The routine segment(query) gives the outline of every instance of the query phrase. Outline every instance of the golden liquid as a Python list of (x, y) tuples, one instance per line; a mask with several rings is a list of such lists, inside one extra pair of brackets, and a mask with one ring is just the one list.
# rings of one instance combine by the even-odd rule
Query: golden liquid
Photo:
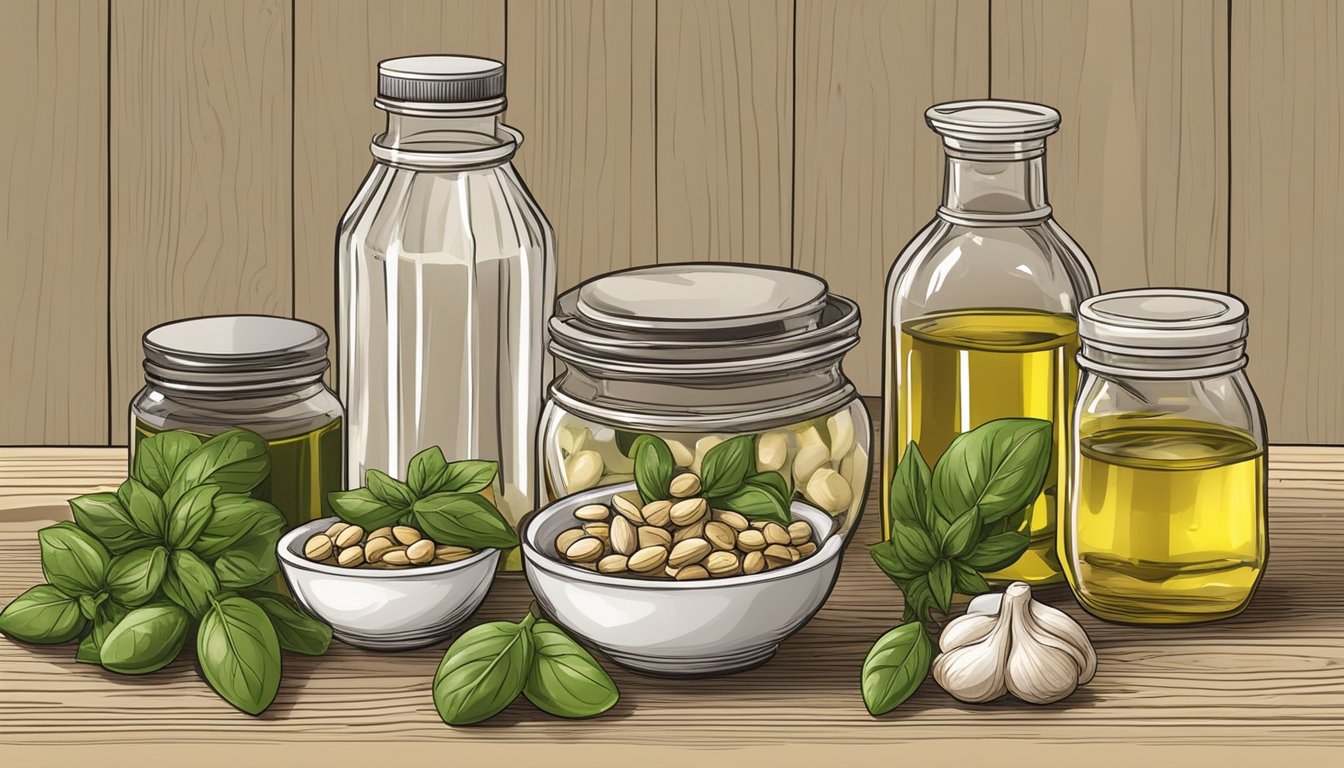
[(1061, 535), (1061, 546), (1069, 567), (1069, 578), (1083, 607), (1100, 618), (1131, 623), (1186, 623), (1223, 618), (1240, 612), (1251, 598), (1267, 557), (1264, 452), (1248, 434), (1227, 427), (1176, 419), (1109, 418), (1087, 426), (1080, 440), (1078, 503), (1074, 518)]
[[(911, 440), (916, 441), (929, 466), (933, 466), (956, 436), (995, 418), (1028, 417), (1051, 421), (1054, 426), (1054, 443), (1045, 488), (1032, 505), (1022, 529), (1031, 535), (1030, 549), (1012, 566), (985, 576), (993, 582), (1022, 581), (1038, 585), (1063, 579), (1055, 550), (1058, 500), (1068, 498), (1068, 441), (1076, 383), (1077, 325), (1072, 315), (1009, 309), (932, 314), (903, 323), (898, 344), (888, 350), (889, 365), (900, 372), (892, 434), (885, 457), (883, 489), (889, 489), (895, 466)], [(889, 518), (888, 493), (882, 493), (884, 530)]]

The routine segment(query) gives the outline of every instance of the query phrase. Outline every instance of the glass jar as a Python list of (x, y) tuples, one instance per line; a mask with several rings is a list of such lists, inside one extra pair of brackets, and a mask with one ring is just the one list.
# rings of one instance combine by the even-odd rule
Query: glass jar
[(192, 318), (152, 327), (143, 337), (145, 384), (130, 403), (132, 461), (138, 441), (162, 431), (182, 429), (206, 438), (234, 428), (250, 429), (266, 440), (271, 460), (271, 474), (252, 494), (275, 505), (284, 515), (290, 527), (331, 514), (326, 495), (343, 487), (343, 410), (335, 395), (322, 381), (328, 366), (326, 332), (311, 323), (280, 317), (241, 315)]
[[(993, 582), (1051, 583), (1062, 579), (1055, 551), (1058, 499), (1067, 499), (1069, 426), (1076, 384), (1077, 305), (1098, 290), (1096, 276), (1084, 252), (1053, 219), (1045, 188), (1045, 138), (1057, 130), (1061, 116), (1051, 107), (1010, 101), (969, 101), (936, 105), (925, 113), (930, 127), (942, 137), (946, 155), (943, 199), (935, 217), (903, 250), (888, 275), (885, 325), (883, 489), (889, 488), (897, 465), (912, 441), (932, 467), (957, 435), (997, 418), (1033, 417), (1054, 423), (1054, 442), (1049, 473), (1043, 491), (1022, 516), (1021, 528), (1031, 536), (1030, 548), (1015, 565), (986, 576)], [(889, 536), (889, 494), (882, 492), (884, 531)]]
[(1245, 373), (1246, 306), (1238, 298), (1220, 293), (1172, 289), (1146, 289), (1103, 294), (1082, 304), (1080, 315), (1082, 377), (1072, 440), (1074, 468), (1070, 507), (1060, 535), (1060, 548), (1068, 579), (1082, 607), (1099, 618), (1126, 623), (1171, 624), (1214, 620), (1237, 614), (1249, 603), (1268, 557), (1266, 501), (1266, 428), (1260, 406)]
[(365, 470), (373, 467), (403, 480), (410, 458), (436, 444), (449, 460), (480, 459), (499, 463), (494, 498), (502, 513), (515, 524), (542, 499), (535, 443), (544, 389), (553, 372), (545, 347), (546, 325), (555, 295), (555, 242), (553, 230), (511, 163), (523, 136), (499, 121), (505, 106), (503, 64), (493, 60), (459, 56), (416, 56), (380, 62), (376, 105), (388, 113), (386, 131), (372, 139), (373, 166), (340, 223), (337, 240), (339, 273), (338, 306), (339, 387), (348, 412), (350, 486), (362, 485)]
[(705, 452), (727, 438), (745, 434), (757, 436), (757, 471), (778, 470), (796, 495), (840, 518), (839, 530), (849, 534), (861, 513), (870, 473), (871, 423), (856, 390), (841, 370), (842, 357), (858, 341), (859, 313), (853, 301), (828, 294), (826, 284), (815, 276), (784, 269), (738, 265), (691, 263), (639, 268), (599, 277), (561, 296), (552, 324), (552, 352), (567, 366), (552, 384), (539, 441), (552, 497), (634, 479), (630, 447), (638, 433), (656, 434), (668, 442), (678, 467), (698, 471)]

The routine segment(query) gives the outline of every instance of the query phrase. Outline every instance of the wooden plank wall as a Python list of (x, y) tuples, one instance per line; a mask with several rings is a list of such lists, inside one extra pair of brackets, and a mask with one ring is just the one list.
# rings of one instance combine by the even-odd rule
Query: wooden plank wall
[(1344, 353), (1333, 342), (1344, 321), (1336, 296), (1344, 287), (1336, 244), (1344, 212), (1344, 56), (1344, 10), (1330, 0), (164, 0), (7, 0), (0, 4), (0, 98), (0, 349), (0, 444), (125, 444), (125, 404), (140, 385), (140, 332), (164, 319), (215, 312), (268, 312), (333, 323), (334, 226), (370, 162), (366, 145), (383, 118), (372, 105), (376, 60), (401, 53), (457, 51), (503, 58), (509, 64), (509, 121), (528, 135), (518, 165), (559, 232), (561, 288), (598, 273), (633, 265), (701, 258), (779, 264), (815, 271), (862, 305), (866, 333), (846, 368), (865, 393), (879, 394), (883, 279), (898, 250), (931, 214), (940, 193), (941, 153), (921, 114), (935, 101), (991, 96), (1045, 101), (1064, 113), (1064, 130), (1051, 141), (1047, 173), (1057, 216), (1091, 254), (1105, 286), (1180, 285), (1234, 290), (1252, 305), (1251, 373), (1278, 442), (1344, 443)]

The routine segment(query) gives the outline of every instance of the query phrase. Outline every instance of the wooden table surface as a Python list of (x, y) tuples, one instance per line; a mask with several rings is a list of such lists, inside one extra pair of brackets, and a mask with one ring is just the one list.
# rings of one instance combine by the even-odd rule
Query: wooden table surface
[[(1344, 449), (1278, 446), (1271, 451), (1271, 563), (1254, 603), (1243, 615), (1215, 625), (1150, 629), (1109, 625), (1082, 614), (1065, 589), (1049, 589), (1044, 598), (1082, 620), (1101, 658), (1095, 680), (1064, 702), (1043, 708), (1013, 701), (979, 706), (959, 704), (929, 680), (910, 701), (888, 716), (873, 719), (865, 712), (858, 689), (859, 668), (871, 643), (901, 616), (901, 595), (857, 545), (848, 554), (837, 586), (826, 607), (763, 668), (719, 679), (674, 681), (641, 677), (605, 663), (621, 690), (621, 703), (608, 715), (579, 723), (549, 718), (521, 699), (500, 716), (477, 727), (451, 729), (438, 719), (430, 697), (431, 678), (447, 644), (404, 654), (373, 654), (336, 643), (325, 657), (285, 656), (283, 682), (276, 703), (259, 719), (240, 714), (216, 696), (199, 677), (189, 652), (159, 673), (140, 678), (118, 676), (74, 661), (73, 647), (31, 647), (0, 640), (0, 765), (122, 764), (177, 759), (184, 765), (295, 764), (356, 765), (386, 759), (393, 765), (489, 759), (492, 766), (742, 764), (866, 764), (918, 758), (928, 766), (979, 759), (989, 765), (1115, 764), (1236, 765), (1288, 759), (1284, 766), (1334, 763), (1323, 751), (1344, 749), (1344, 466)], [(0, 605), (41, 579), (36, 530), (68, 516), (66, 498), (121, 481), (126, 456), (122, 449), (0, 448)], [(518, 619), (531, 598), (521, 576), (501, 576), (475, 620)], [(856, 545), (878, 539), (876, 497), (870, 501)]]

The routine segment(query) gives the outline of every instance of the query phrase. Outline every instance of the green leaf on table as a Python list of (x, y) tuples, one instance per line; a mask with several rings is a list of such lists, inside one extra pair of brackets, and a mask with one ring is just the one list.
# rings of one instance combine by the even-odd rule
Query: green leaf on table
[(506, 549), (518, 545), (517, 534), (509, 523), (490, 501), (477, 494), (444, 492), (417, 501), (413, 507), (414, 526), (438, 543), (475, 549), (494, 548)]
[(766, 471), (748, 475), (745, 480), (745, 484), (769, 488), (773, 490), (779, 497), (787, 502), (793, 495), (786, 480), (783, 475), (775, 471)]
[(79, 644), (75, 658), (79, 663), (101, 664), (101, 648), (112, 631), (131, 610), (112, 600), (108, 600), (99, 605), (96, 615), (92, 623), (92, 629)]
[(979, 543), (980, 527), (979, 511), (973, 508), (950, 523), (940, 537), (940, 550), (943, 555), (949, 557), (958, 557), (972, 550)]
[(956, 593), (969, 596), (983, 594), (989, 591), (989, 585), (976, 569), (962, 562), (954, 561), (952, 565), (953, 575), (953, 586)]
[(227, 589), (243, 589), (255, 586), (275, 575), (278, 569), (276, 547), (284, 529), (284, 525), (264, 524), (255, 527), (246, 535), (235, 542), (214, 561), (213, 568), (221, 587)]
[(880, 569), (890, 578), (898, 584), (926, 573), (926, 569), (914, 567), (904, 562), (897, 554), (893, 542), (889, 540), (872, 545), (869, 550), (872, 557)]
[(917, 621), (926, 624), (932, 621), (931, 613), (935, 602), (927, 574), (923, 574), (907, 581), (902, 587), (904, 603), (903, 622)]
[(939, 514), (950, 522), (973, 509), (979, 509), (982, 524), (993, 523), (1019, 510), (1038, 495), (1043, 487), (1050, 462), (1052, 427), (1049, 421), (1025, 418), (1007, 418), (986, 422), (973, 430), (957, 435), (933, 470), (933, 501)]
[(167, 492), (177, 468), (202, 444), (198, 436), (182, 430), (170, 430), (144, 438), (136, 445), (132, 471), (132, 476), (158, 494)]
[(75, 522), (81, 529), (94, 536), (113, 554), (121, 554), (140, 547), (156, 544), (155, 538), (139, 529), (117, 495), (108, 491), (74, 497), (69, 502)]
[(75, 597), (95, 594), (102, 591), (111, 557), (107, 549), (93, 537), (71, 523), (63, 522), (40, 530), (38, 534), (40, 547), (42, 568), (48, 582), (66, 594)]
[(609, 710), (619, 700), (619, 693), (611, 678), (589, 653), (557, 626), (547, 621), (538, 620), (531, 624), (530, 631), (535, 651), (534, 660), (522, 691), (535, 706), (551, 715), (568, 718), (583, 718), (595, 716)]
[(128, 478), (119, 488), (118, 495), (128, 512), (135, 526), (142, 532), (157, 541), (165, 539), (167, 532), (167, 511), (163, 501), (158, 494), (134, 478)]
[(911, 524), (900, 518), (892, 520), (890, 539), (893, 545), (894, 554), (908, 569), (925, 572), (933, 565), (939, 554), (939, 549), (932, 536), (916, 524)]
[(30, 588), (12, 601), (0, 613), (0, 633), (23, 642), (38, 644), (56, 644), (68, 642), (78, 637), (87, 624), (76, 598), (66, 594), (56, 587), (49, 584), (42, 584)]
[(493, 483), (498, 473), (498, 466), (496, 462), (479, 460), (465, 460), (450, 462), (435, 492), (478, 493), (484, 490)]
[(442, 479), (448, 468), (448, 464), (441, 449), (437, 446), (432, 446), (415, 454), (409, 462), (407, 474), (407, 483), (414, 496), (418, 498), (430, 495), (438, 491)]
[(215, 602), (202, 619), (197, 634), (197, 655), (203, 673), (211, 687), (228, 702), (242, 711), (254, 715), (264, 711), (273, 701), (278, 690), (282, 670), (279, 639), (272, 623), (264, 610), (251, 600), (240, 596), (230, 596)]
[(200, 618), (209, 608), (211, 598), (221, 592), (221, 585), (210, 565), (188, 550), (175, 550), (170, 556), (168, 569), (162, 585), (164, 595), (174, 603), (188, 611), (192, 617)]
[(210, 438), (181, 462), (174, 473), (169, 487), (164, 496), (164, 502), (171, 506), (189, 489), (207, 483), (218, 485), (222, 493), (249, 493), (270, 474), (270, 458), (265, 440), (255, 433), (241, 429), (233, 429)]
[(981, 572), (992, 572), (1008, 567), (1017, 561), (1028, 549), (1031, 540), (1027, 535), (1016, 532), (1005, 532), (987, 538), (978, 543), (970, 554), (962, 557), (961, 561)]
[(931, 567), (928, 576), (929, 585), (934, 603), (942, 613), (949, 612), (953, 589), (952, 565), (946, 560), (940, 560)]
[(167, 603), (156, 603), (130, 610), (108, 634), (101, 646), (99, 657), (103, 667), (115, 672), (134, 675), (150, 673), (162, 668), (174, 660), (182, 648), (191, 619), (181, 607)]
[(483, 721), (503, 710), (523, 691), (534, 657), (534, 645), (531, 634), (525, 626), (510, 622), (498, 621), (477, 626), (464, 633), (449, 647), (437, 670), (432, 689), (435, 706), (442, 719), (450, 725), (465, 725)]
[(788, 502), (772, 486), (746, 483), (730, 495), (710, 498), (710, 503), (713, 508), (731, 510), (753, 520), (762, 520), (775, 522), (787, 527), (791, 519)]
[(81, 615), (86, 619), (93, 620), (100, 605), (108, 599), (108, 594), (105, 590), (92, 595), (80, 595), (77, 599), (79, 606)]
[(249, 537), (277, 535), (286, 527), (285, 517), (274, 506), (266, 502), (243, 494), (221, 493), (213, 500), (213, 512), (208, 523), (197, 539), (190, 547), (191, 551), (208, 561), (213, 561), (225, 553), (239, 541)]
[(352, 525), (357, 525), (369, 531), (395, 524), (405, 513), (405, 508), (391, 505), (379, 498), (369, 488), (361, 488), (349, 491), (333, 491), (328, 494), (328, 501), (341, 520)]
[(729, 439), (709, 449), (702, 460), (699, 474), (702, 482), (702, 495), (708, 498), (724, 497), (732, 494), (742, 487), (748, 474), (755, 471), (755, 437), (750, 435), (741, 435)]
[(109, 566), (106, 581), (107, 591), (113, 599), (127, 607), (134, 607), (149, 601), (158, 590), (168, 570), (168, 551), (163, 545), (138, 549), (115, 557)]
[(370, 468), (365, 471), (365, 486), (378, 500), (403, 512), (413, 503), (416, 497), (412, 492), (409, 486), (376, 469)]
[(670, 498), (669, 486), (676, 469), (675, 462), (670, 449), (661, 438), (651, 435), (641, 435), (633, 442), (634, 472), (638, 491), (645, 504)]
[(194, 544), (207, 526), (213, 513), (213, 503), (220, 490), (218, 486), (211, 484), (206, 484), (191, 489), (182, 495), (168, 515), (167, 533), (166, 540), (172, 547), (187, 548)]
[(250, 593), (247, 597), (263, 610), (270, 619), (278, 638), (281, 648), (287, 651), (308, 655), (321, 655), (328, 649), (332, 636), (331, 628), (304, 611), (290, 598), (277, 593)]
[(911, 621), (900, 625), (883, 635), (871, 648), (862, 667), (861, 686), (864, 703), (870, 713), (875, 716), (884, 714), (894, 709), (913, 695), (927, 676), (932, 664), (934, 652), (932, 642), (920, 623)]
[(929, 530), (932, 526), (934, 514), (931, 493), (932, 473), (916, 441), (910, 441), (902, 458), (898, 464), (891, 483), (889, 503), (889, 526), (899, 519), (907, 524)]

